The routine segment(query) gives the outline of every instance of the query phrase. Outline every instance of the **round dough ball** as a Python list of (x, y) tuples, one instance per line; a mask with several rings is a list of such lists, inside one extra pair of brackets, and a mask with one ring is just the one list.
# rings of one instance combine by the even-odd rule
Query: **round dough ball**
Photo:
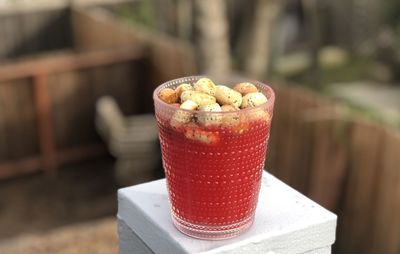
[(266, 103), (268, 100), (264, 94), (260, 92), (256, 92), (254, 93), (250, 93), (245, 95), (241, 104), (241, 108), (255, 107), (260, 105)]
[(170, 88), (165, 88), (161, 90), (158, 95), (161, 100), (169, 104), (172, 104), (178, 102), (178, 98), (179, 98), (175, 91), (176, 90), (174, 90)]
[(214, 96), (216, 91), (216, 86), (213, 81), (207, 78), (201, 78), (195, 83), (193, 87), (194, 87), (195, 91), (201, 92), (210, 95)]
[(242, 82), (244, 83), (240, 83), (236, 85), (235, 85), (233, 89), (242, 94), (243, 96), (249, 93), (259, 92), (256, 86), (251, 83), (247, 82)]

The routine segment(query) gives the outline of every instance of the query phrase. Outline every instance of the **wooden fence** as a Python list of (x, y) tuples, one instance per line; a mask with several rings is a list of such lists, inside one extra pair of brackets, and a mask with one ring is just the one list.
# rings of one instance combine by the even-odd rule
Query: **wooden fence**
[(276, 86), (277, 97), (268, 155), (267, 160), (267, 166), (275, 175), (322, 205), (338, 214), (338, 224), (337, 241), (334, 247), (334, 253), (386, 253), (391, 254), (400, 253), (400, 130), (392, 129), (351, 115), (344, 106), (339, 105), (312, 92), (296, 87)]
[(95, 101), (100, 95), (110, 94), (118, 99), (123, 110), (129, 114), (138, 113), (138, 106), (132, 98), (139, 97), (138, 93), (140, 84), (140, 69), (138, 65), (145, 55), (142, 48), (129, 48), (76, 54), (66, 53), (13, 64), (2, 65), (0, 69), (0, 101), (2, 105), (0, 117), (0, 136), (2, 141), (0, 151), (0, 178), (33, 171), (43, 168), (53, 173), (58, 166), (68, 161), (76, 161), (88, 156), (104, 154), (105, 150), (98, 141), (94, 127), (94, 107)]
[(95, 13), (85, 10), (73, 10), (71, 16), (75, 49), (76, 51), (61, 51), (37, 55), (33, 59), (22, 61), (8, 61), (0, 66), (0, 141), (0, 179), (44, 169), (51, 173), (64, 163), (83, 159), (105, 153), (105, 148), (101, 144), (94, 127), (94, 107), (96, 99), (105, 94), (115, 97), (125, 114), (134, 114), (152, 112), (152, 92), (157, 85), (166, 80), (194, 73), (193, 52), (190, 47), (180, 47), (179, 41), (163, 36), (142, 33), (140, 29), (125, 26), (111, 17), (100, 17)]

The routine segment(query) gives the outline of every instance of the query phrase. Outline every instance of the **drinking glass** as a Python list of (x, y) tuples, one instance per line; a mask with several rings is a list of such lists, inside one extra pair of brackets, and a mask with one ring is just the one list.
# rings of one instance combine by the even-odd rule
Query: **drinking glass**
[[(158, 124), (163, 163), (165, 173), (173, 223), (177, 229), (186, 234), (196, 238), (214, 240), (232, 238), (247, 230), (253, 223), (266, 155), (274, 104), (274, 92), (270, 87), (258, 81), (247, 80), (242, 78), (211, 78), (215, 83), (230, 86), (243, 82), (249, 82), (255, 85), (267, 98), (268, 102), (256, 107), (227, 112), (203, 112), (192, 110), (186, 110), (159, 100), (158, 93), (165, 88), (174, 88), (180, 84), (185, 83), (193, 84), (204, 76), (192, 76), (173, 80), (160, 85), (154, 92), (155, 113)], [(172, 120), (177, 115), (191, 120), (186, 123), (178, 124)], [(215, 124), (209, 125), (203, 125), (199, 123), (201, 119), (212, 119)]]

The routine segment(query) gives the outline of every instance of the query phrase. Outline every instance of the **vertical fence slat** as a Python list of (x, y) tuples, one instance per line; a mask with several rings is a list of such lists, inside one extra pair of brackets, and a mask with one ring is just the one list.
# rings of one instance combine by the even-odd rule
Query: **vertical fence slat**
[(269, 140), (266, 163), (266, 167), (269, 172), (277, 176), (277, 165), (279, 164), (278, 159), (278, 155), (279, 137), (281, 136), (280, 131), (281, 115), (280, 110), (281, 112), (281, 104), (284, 103), (284, 98), (281, 93), (282, 87), (276, 86), (272, 88), (274, 88), (276, 100), (275, 101), (273, 119), (271, 128), (270, 133), (270, 140)]
[(79, 145), (92, 143), (96, 138), (94, 127), (94, 98), (92, 94), (93, 89), (90, 83), (89, 73), (85, 70), (58, 73), (52, 75), (49, 81), (52, 100), (53, 112), (53, 123), (55, 127), (58, 148), (71, 148)]
[(51, 107), (51, 100), (49, 94), (48, 73), (39, 73), (33, 77), (33, 82), (35, 101), (35, 106), (37, 118), (38, 128), (38, 134), (40, 143), (40, 147), (43, 165), (44, 168), (48, 174), (55, 174), (57, 167), (57, 154), (55, 141), (54, 134), (54, 130), (52, 122)]
[(393, 228), (392, 237), (393, 241), (391, 244), (392, 247), (396, 253), (400, 253), (400, 165), (400, 155), (399, 157), (400, 151), (400, 133), (398, 132), (393, 135), (393, 137), (395, 144), (394, 150), (392, 152), (391, 159), (392, 167), (396, 167), (398, 175), (397, 177), (397, 181), (395, 185), (394, 198), (397, 202), (395, 202), (395, 208), (394, 212), (393, 225), (392, 230)]
[(14, 88), (7, 83), (0, 83), (0, 113), (1, 111), (0, 118), (1, 127), (0, 140), (1, 138), (0, 147), (0, 152), (1, 160), (4, 161), (8, 160), (13, 159), (13, 152), (15, 149), (14, 144), (11, 139), (16, 136), (12, 131), (16, 130), (12, 126), (14, 121), (13, 116), (15, 110), (14, 103), (15, 103), (14, 96), (14, 91), (13, 93)]
[(400, 149), (400, 142), (398, 136), (389, 132), (385, 132), (384, 143), (382, 158), (381, 168), (378, 168), (380, 176), (377, 191), (376, 215), (374, 219), (374, 226), (372, 232), (373, 246), (372, 244), (371, 253), (381, 253), (394, 254), (399, 253), (400, 250), (398, 249), (400, 240), (398, 237), (399, 230), (398, 215), (396, 210), (399, 199), (397, 199), (397, 194), (400, 187), (400, 157), (399, 153)]
[[(115, 98), (123, 113), (127, 115), (142, 113), (140, 110), (142, 99), (139, 97), (143, 96), (139, 92), (139, 87), (144, 85), (139, 83), (137, 78), (140, 74), (136, 68), (135, 63), (130, 62), (128, 63), (119, 64), (111, 66), (106, 66), (93, 69), (90, 73), (90, 77), (91, 81), (94, 85), (94, 97), (97, 99), (102, 96), (108, 95)], [(152, 98), (146, 98), (146, 103), (152, 105)]]
[[(396, 132), (389, 132), (388, 135), (391, 141), (390, 150), (387, 151), (384, 166), (394, 173), (393, 185), (391, 189), (392, 193), (392, 198), (391, 202), (394, 204), (393, 211), (393, 216), (390, 223), (391, 227), (389, 231), (388, 243), (389, 253), (400, 253), (400, 133)], [(389, 190), (387, 190), (386, 195), (389, 195)]]
[[(153, 109), (153, 103), (152, 97), (147, 97), (142, 100), (140, 97), (145, 95), (138, 93), (139, 86), (145, 86), (142, 84), (137, 84), (135, 78), (140, 74), (135, 71), (133, 67), (135, 65), (131, 62), (114, 65), (109, 71), (110, 76), (108, 77), (109, 83), (107, 87), (108, 93), (112, 95), (116, 98), (123, 113), (129, 115), (134, 113), (138, 113), (138, 107), (142, 105), (138, 105), (138, 101), (141, 100), (147, 105)], [(117, 89), (111, 84), (119, 84)]]
[(283, 179), (283, 174), (282, 173), (284, 170), (282, 163), (283, 158), (284, 154), (284, 150), (283, 148), (285, 140), (284, 141), (285, 134), (288, 118), (288, 114), (286, 106), (289, 99), (287, 95), (287, 88), (281, 88), (276, 91), (278, 91), (277, 96), (276, 102), (275, 108), (276, 106), (275, 118), (272, 127), (272, 133), (276, 138), (271, 140), (275, 141), (270, 149), (271, 154), (275, 159), (275, 165), (271, 169), (274, 174), (281, 179)]
[(309, 184), (311, 162), (313, 151), (313, 136), (315, 125), (311, 122), (307, 121), (304, 117), (304, 112), (306, 112), (314, 107), (315, 107), (314, 100), (315, 95), (309, 92), (303, 92), (301, 96), (300, 101), (298, 108), (302, 110), (298, 114), (300, 123), (298, 127), (298, 132), (299, 138), (298, 142), (300, 143), (299, 149), (297, 152), (298, 156), (298, 160), (295, 165), (295, 177), (297, 181), (295, 182), (297, 189), (303, 193), (307, 193)]
[(339, 214), (339, 221), (338, 228), (340, 233), (338, 236), (337, 247), (338, 253), (370, 253), (371, 248), (372, 223), (375, 213), (377, 180), (379, 177), (379, 170), (381, 167), (381, 160), (384, 135), (384, 130), (379, 126), (362, 121), (356, 121), (352, 124), (351, 139), (349, 142), (349, 168), (346, 188), (344, 190), (343, 202), (342, 209)]
[(38, 153), (39, 149), (37, 134), (37, 128), (36, 124), (37, 120), (37, 116), (34, 107), (33, 87), (32, 86), (31, 80), (26, 78), (12, 83), (7, 85), (12, 85), (15, 92), (12, 98), (15, 102), (14, 107), (16, 108), (17, 112), (15, 116), (15, 123), (14, 127), (18, 134), (14, 138), (17, 147), (15, 153), (16, 158), (29, 157)]
[(30, 89), (30, 81), (27, 79), (21, 79), (11, 82), (0, 83), (0, 141), (0, 161), (18, 159), (31, 156), (37, 153), (38, 151), (35, 122), (35, 115), (33, 101), (32, 89)]
[[(344, 141), (342, 141), (340, 136), (345, 134), (339, 134), (346, 123), (341, 120), (336, 120), (334, 115), (332, 115), (333, 120), (326, 120), (315, 123), (314, 150), (312, 162), (308, 194), (311, 198), (323, 206), (333, 211), (337, 210), (342, 187), (346, 172), (347, 154), (347, 149)], [(326, 114), (335, 114), (333, 113), (326, 112)]]
[(312, 136), (314, 124), (304, 119), (304, 113), (313, 108), (312, 98), (316, 94), (311, 94), (306, 90), (299, 88), (291, 88), (293, 91), (292, 99), (294, 100), (292, 107), (293, 107), (293, 112), (291, 116), (290, 122), (292, 134), (290, 138), (292, 140), (291, 149), (288, 153), (290, 171), (291, 171), (289, 184), (298, 190), (304, 193), (306, 192), (307, 188), (310, 166), (310, 154), (312, 147)]
[(297, 117), (295, 115), (296, 108), (294, 103), (295, 101), (294, 93), (291, 89), (287, 89), (284, 95), (286, 99), (285, 104), (280, 106), (285, 107), (285, 111), (284, 117), (282, 123), (286, 126), (284, 130), (286, 130), (284, 134), (280, 136), (280, 144), (279, 148), (280, 158), (279, 169), (278, 167), (279, 173), (279, 177), (284, 181), (289, 184), (291, 177), (291, 172), (290, 163), (292, 152), (293, 136), (294, 122)]

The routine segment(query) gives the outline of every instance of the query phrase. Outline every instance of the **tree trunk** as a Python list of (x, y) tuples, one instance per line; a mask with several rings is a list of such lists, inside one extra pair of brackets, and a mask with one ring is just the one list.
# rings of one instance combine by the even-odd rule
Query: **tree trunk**
[(192, 34), (192, 19), (193, 21), (192, 14), (192, 1), (188, 0), (178, 0), (177, 3), (178, 26), (178, 34), (180, 38), (186, 40), (186, 41), (190, 41)]
[(255, 19), (253, 24), (252, 31), (249, 41), (248, 53), (246, 58), (245, 71), (255, 78), (261, 78), (270, 70), (271, 51), (272, 37), (274, 25), (276, 20), (285, 4), (285, 0), (259, 0), (256, 8)]
[(230, 69), (230, 52), (227, 17), (226, 12), (226, 4), (224, 0), (194, 0), (196, 35), (197, 44), (200, 62), (201, 70), (206, 73), (219, 74), (227, 73)]
[(311, 57), (311, 63), (309, 71), (309, 81), (313, 87), (317, 88), (321, 88), (320, 79), (320, 67), (318, 62), (318, 58), (319, 52), (321, 45), (321, 40), (320, 19), (318, 13), (318, 0), (302, 0), (302, 2), (306, 19), (306, 23), (307, 33), (309, 48), (309, 53)]

